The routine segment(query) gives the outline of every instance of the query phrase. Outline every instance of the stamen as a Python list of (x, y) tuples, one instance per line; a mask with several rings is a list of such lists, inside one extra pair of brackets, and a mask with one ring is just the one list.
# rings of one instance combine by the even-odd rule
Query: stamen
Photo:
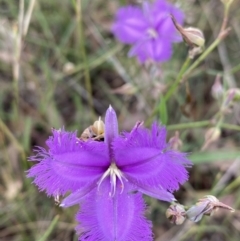
[(55, 204), (58, 205), (60, 204), (60, 196), (58, 192), (57, 193), (54, 197)]
[(148, 34), (151, 38), (156, 39), (158, 36), (158, 34), (155, 29), (151, 28), (150, 27), (147, 31)]
[(98, 183), (98, 191), (99, 189), (101, 184), (104, 180), (106, 177), (110, 176), (110, 179), (111, 189), (109, 194), (112, 198), (115, 195), (116, 191), (117, 180), (118, 178), (121, 184), (121, 193), (123, 192), (124, 186), (123, 178), (127, 181), (123, 174), (118, 168), (115, 163), (111, 163), (110, 167), (108, 168), (102, 176)]

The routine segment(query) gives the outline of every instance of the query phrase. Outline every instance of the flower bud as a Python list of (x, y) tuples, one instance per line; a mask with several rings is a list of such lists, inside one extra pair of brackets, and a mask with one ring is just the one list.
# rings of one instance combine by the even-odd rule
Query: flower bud
[(97, 136), (105, 133), (104, 132), (105, 127), (104, 123), (101, 119), (101, 117), (99, 117), (99, 120), (94, 122), (93, 127), (94, 128), (92, 128), (94, 132)]
[(212, 96), (216, 99), (218, 99), (222, 97), (224, 92), (223, 87), (223, 86), (220, 79), (220, 75), (217, 75), (217, 76), (213, 85), (211, 91)]
[(240, 89), (238, 88), (232, 88), (228, 90), (226, 94), (227, 94), (226, 102), (228, 102), (228, 103), (232, 101), (238, 102), (239, 100), (240, 102)]
[(132, 95), (136, 93), (137, 92), (137, 88), (133, 85), (131, 83), (127, 83), (115, 89), (111, 90), (111, 93), (117, 94), (128, 95)]
[(173, 205), (172, 203), (166, 211), (166, 216), (169, 220), (172, 223), (176, 225), (179, 225), (183, 223), (186, 217), (186, 213), (183, 205), (175, 203)]
[(220, 128), (216, 127), (211, 127), (213, 128), (208, 129), (205, 135), (205, 141), (212, 142), (213, 142), (219, 139), (221, 132)]
[(179, 150), (182, 146), (183, 144), (180, 138), (179, 137), (179, 133), (180, 132), (176, 131), (174, 136), (169, 139), (169, 145), (170, 149), (175, 150)]
[(194, 58), (196, 55), (201, 53), (203, 49), (205, 43), (205, 39), (203, 33), (200, 29), (191, 27), (185, 28), (184, 28), (176, 22), (176, 20), (173, 15), (171, 15), (172, 19), (173, 22), (176, 28), (182, 36), (184, 40), (190, 48), (189, 55), (190, 58)]
[(75, 66), (72, 62), (68, 62), (64, 64), (63, 69), (63, 73), (66, 74), (70, 74), (75, 70)]
[(104, 123), (101, 119), (101, 117), (99, 117), (99, 120), (94, 122), (94, 124), (85, 129), (83, 133), (81, 135), (80, 139), (87, 141), (88, 139), (92, 139), (98, 141), (104, 139), (104, 135), (105, 127)]
[(199, 199), (198, 202), (187, 211), (186, 214), (191, 221), (196, 222), (200, 221), (202, 219), (203, 215), (211, 215), (219, 208), (230, 210), (232, 212), (236, 211), (235, 210), (229, 206), (224, 204), (218, 200), (215, 196), (209, 195), (208, 195), (203, 198), (204, 199)]
[(186, 43), (191, 47), (203, 47), (205, 43), (205, 41), (203, 33), (200, 29), (195, 28), (191, 27), (187, 28), (184, 28), (182, 32), (182, 35)]
[(218, 140), (221, 134), (221, 129), (218, 127), (213, 127), (209, 129), (208, 129), (205, 134), (205, 142), (202, 148), (202, 150), (205, 150), (208, 146), (209, 145), (214, 142)]

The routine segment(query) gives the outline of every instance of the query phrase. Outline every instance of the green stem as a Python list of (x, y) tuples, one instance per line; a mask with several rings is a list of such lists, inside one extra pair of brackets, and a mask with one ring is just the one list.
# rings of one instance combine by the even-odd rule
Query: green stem
[(9, 139), (16, 147), (21, 154), (23, 160), (27, 159), (26, 158), (26, 156), (23, 148), (16, 138), (15, 137), (8, 128), (2, 120), (0, 118), (0, 128), (2, 131)]
[[(97, 67), (102, 64), (111, 57), (122, 50), (123, 46), (122, 45), (118, 45), (114, 47), (107, 52), (98, 57), (93, 60), (89, 60), (87, 64), (88, 70), (90, 70)], [(76, 66), (75, 67), (75, 68), (67, 73), (66, 73), (64, 77), (67, 76), (72, 75), (78, 73), (76, 72), (84, 71), (86, 66), (84, 64), (80, 64)], [(61, 77), (62, 79), (64, 78), (62, 77)]]
[(186, 71), (183, 76), (183, 78), (190, 74), (207, 56), (215, 49), (222, 40), (223, 39), (218, 37), (203, 53), (203, 54), (199, 56), (199, 57)]
[(92, 120), (93, 121), (95, 120), (95, 116), (93, 107), (92, 90), (92, 86), (90, 76), (88, 62), (85, 47), (85, 38), (83, 30), (82, 8), (81, 0), (76, 0), (76, 11), (77, 21), (79, 32), (79, 39), (81, 52), (84, 64), (84, 68), (85, 84), (87, 92), (89, 106), (91, 110)]
[(240, 69), (240, 64), (237, 65), (231, 69), (230, 68), (230, 73), (234, 74), (235, 73), (239, 71)]
[[(205, 127), (211, 125), (213, 125), (211, 121), (209, 120), (205, 120), (203, 121), (193, 122), (177, 124), (169, 125), (166, 128), (169, 130), (174, 130), (187, 129), (196, 128)], [(217, 124), (217, 127), (224, 129), (240, 131), (240, 126), (226, 123), (222, 123), (220, 120)]]
[(17, 114), (18, 116), (19, 100), (19, 85), (20, 67), (20, 63), (22, 44), (22, 35), (23, 31), (24, 13), (24, 0), (20, 0), (19, 3), (19, 7), (18, 26), (18, 30), (15, 39), (15, 44), (14, 48), (15, 52), (14, 52), (13, 71), (13, 84), (14, 100), (15, 98), (14, 102)]
[[(165, 103), (167, 102), (172, 95), (176, 90), (181, 80), (183, 75), (190, 63), (191, 59), (188, 57), (187, 57), (181, 68), (175, 81), (171, 86), (167, 92), (164, 96), (164, 97), (161, 96), (160, 98), (164, 98)], [(160, 99), (157, 103), (158, 103), (154, 108), (154, 109), (150, 117), (147, 119), (146, 124), (148, 126), (159, 109), (160, 105), (162, 103)]]
[(178, 86), (182, 79), (183, 75), (188, 67), (190, 63), (191, 59), (188, 57), (190, 56), (188, 56), (185, 61), (181, 68), (177, 77), (175, 81), (168, 90), (164, 97), (166, 102), (167, 102), (172, 95), (176, 90)]
[(54, 229), (56, 225), (59, 220), (59, 215), (55, 216), (55, 217), (48, 228), (47, 229), (43, 235), (38, 241), (43, 241), (47, 240), (47, 239), (50, 235)]
[(236, 125), (234, 125), (226, 123), (223, 123), (219, 126), (221, 126), (221, 128), (226, 129), (240, 131), (240, 126)]
[(230, 192), (231, 190), (232, 192), (234, 188), (235, 189), (239, 187), (240, 183), (240, 177), (237, 177), (237, 178), (224, 188), (223, 193), (226, 194)]
[(211, 124), (211, 121), (207, 120), (203, 121), (195, 122), (185, 123), (170, 125), (168, 125), (167, 128), (169, 130), (174, 130), (185, 129), (194, 128), (205, 127)]

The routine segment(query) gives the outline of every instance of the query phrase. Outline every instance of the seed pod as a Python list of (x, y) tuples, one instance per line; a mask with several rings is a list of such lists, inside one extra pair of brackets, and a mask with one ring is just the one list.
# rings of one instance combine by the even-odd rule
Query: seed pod
[(185, 28), (184, 28), (176, 22), (176, 20), (173, 15), (171, 15), (173, 22), (175, 26), (179, 32), (182, 36), (185, 42), (191, 47), (203, 47), (205, 43), (205, 39), (203, 33), (200, 29), (191, 27)]
[(219, 201), (216, 197), (211, 195), (208, 195), (203, 198), (204, 199), (199, 199), (197, 203), (189, 209), (186, 213), (188, 217), (191, 221), (196, 222), (200, 221), (202, 219), (203, 215), (211, 215), (220, 208), (230, 210), (228, 211), (234, 212), (235, 210), (229, 206)]
[(186, 213), (183, 205), (175, 203), (173, 205), (172, 203), (166, 211), (166, 216), (169, 220), (172, 223), (176, 225), (179, 225), (183, 223), (186, 217)]
[(216, 99), (220, 99), (223, 95), (224, 91), (223, 86), (221, 82), (220, 75), (217, 75), (214, 83), (211, 89), (211, 92), (212, 96)]

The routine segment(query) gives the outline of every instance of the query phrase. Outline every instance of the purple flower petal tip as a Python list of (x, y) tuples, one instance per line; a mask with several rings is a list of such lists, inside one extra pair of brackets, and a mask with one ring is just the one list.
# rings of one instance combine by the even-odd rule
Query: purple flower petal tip
[(117, 116), (115, 111), (110, 105), (108, 109), (107, 110), (105, 118), (105, 141), (109, 147), (114, 138), (118, 136), (118, 125)]

